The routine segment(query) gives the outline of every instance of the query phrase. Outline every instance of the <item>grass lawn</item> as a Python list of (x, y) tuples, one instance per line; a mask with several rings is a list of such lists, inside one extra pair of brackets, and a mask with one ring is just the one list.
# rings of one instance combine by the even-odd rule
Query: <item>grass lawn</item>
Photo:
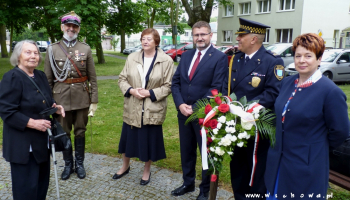
[[(116, 80), (98, 80), (99, 94), (99, 100), (98, 109), (96, 112), (96, 116), (92, 118), (92, 133), (89, 121), (86, 134), (86, 151), (92, 153), (110, 155), (108, 156), (122, 157), (117, 153), (123, 120), (122, 121), (123, 107), (123, 96), (119, 88)], [(165, 147), (167, 158), (152, 164), (160, 167), (170, 169), (176, 172), (181, 172), (180, 148), (178, 130), (177, 117), (177, 113), (171, 94), (168, 98), (167, 116), (163, 126)], [(96, 64), (96, 71), (98, 76), (115, 75), (119, 75), (124, 65), (125, 60), (105, 56), (106, 64)], [(220, 186), (231, 191), (229, 168), (229, 163), (228, 159), (225, 159), (223, 171), (220, 175)], [(2, 78), (3, 74), (12, 68), (9, 63), (9, 59), (0, 58), (0, 79)], [(338, 187), (328, 192), (329, 193), (333, 192), (334, 196), (347, 197), (343, 199), (350, 199), (346, 191)], [(350, 85), (346, 84), (338, 86), (346, 93), (347, 97), (350, 97)], [(200, 156), (198, 156), (197, 165), (197, 179), (201, 179), (201, 165)], [(0, 119), (0, 137), (2, 137), (2, 122)], [(38, 68), (39, 70), (43, 70), (43, 63)], [(93, 140), (92, 145), (90, 138), (92, 134)], [(348, 99), (348, 106), (350, 106), (350, 100)], [(95, 63), (97, 59), (94, 55)], [(0, 145), (2, 145), (2, 140), (0, 140)], [(119, 166), (116, 166), (116, 171)], [(91, 151), (91, 144), (93, 150)]]

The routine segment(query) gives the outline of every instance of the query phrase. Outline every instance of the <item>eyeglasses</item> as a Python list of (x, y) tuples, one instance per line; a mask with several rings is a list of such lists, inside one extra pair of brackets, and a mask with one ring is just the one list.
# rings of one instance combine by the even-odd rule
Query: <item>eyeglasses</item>
[(39, 56), (39, 53), (35, 51), (33, 52), (31, 51), (27, 51), (23, 53), (26, 54), (24, 55), (30, 56), (34, 53), (34, 56)]
[(204, 37), (212, 33), (210, 32), (206, 34), (202, 33), (203, 34), (197, 34), (193, 35), (193, 37), (198, 38), (199, 36), (203, 38)]

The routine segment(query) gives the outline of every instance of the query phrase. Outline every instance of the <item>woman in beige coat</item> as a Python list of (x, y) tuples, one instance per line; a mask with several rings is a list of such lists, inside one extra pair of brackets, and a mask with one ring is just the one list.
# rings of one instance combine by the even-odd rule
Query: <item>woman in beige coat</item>
[(136, 157), (145, 163), (143, 175), (140, 182), (141, 186), (149, 183), (151, 175), (150, 168), (151, 162), (166, 158), (163, 137), (162, 124), (165, 119), (167, 107), (167, 97), (171, 92), (171, 82), (173, 74), (173, 60), (161, 50), (158, 46), (160, 42), (160, 36), (156, 29), (149, 28), (142, 31), (141, 39), (143, 50), (140, 52), (136, 52), (129, 55), (125, 65), (119, 77), (119, 86), (124, 96), (124, 100), (123, 127), (118, 152), (123, 154), (123, 165), (113, 177), (113, 179), (119, 179), (128, 173), (130, 169), (130, 157)]

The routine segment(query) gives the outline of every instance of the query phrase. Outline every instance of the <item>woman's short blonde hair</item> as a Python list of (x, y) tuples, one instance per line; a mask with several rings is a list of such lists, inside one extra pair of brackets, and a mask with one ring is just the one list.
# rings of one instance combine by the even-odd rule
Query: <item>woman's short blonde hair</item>
[(19, 63), (19, 58), (22, 52), (22, 48), (25, 43), (29, 43), (35, 45), (38, 51), (39, 55), (39, 62), (38, 64), (39, 66), (42, 60), (42, 59), (39, 47), (37, 45), (33, 40), (23, 40), (19, 42), (15, 45), (15, 46), (12, 54), (10, 58), (10, 62), (12, 66), (17, 66)]
[(300, 35), (293, 41), (293, 43), (292, 50), (295, 56), (295, 52), (298, 46), (304, 47), (305, 48), (310, 51), (315, 53), (317, 59), (318, 59), (322, 56), (325, 49), (325, 44), (323, 39), (318, 35), (314, 33), (308, 33)]

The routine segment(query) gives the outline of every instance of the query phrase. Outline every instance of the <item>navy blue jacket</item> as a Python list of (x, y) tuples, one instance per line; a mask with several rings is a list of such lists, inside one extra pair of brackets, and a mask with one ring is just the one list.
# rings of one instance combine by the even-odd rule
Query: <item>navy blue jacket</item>
[[(294, 82), (298, 75), (294, 75), (283, 80), (281, 84), (281, 89), (278, 97), (275, 103), (276, 121), (276, 144), (274, 148), (270, 147), (267, 159), (265, 175), (265, 180), (266, 186), (269, 192), (273, 193), (278, 170), (280, 170), (279, 175), (277, 194), (278, 199), (299, 199), (301, 195), (305, 195), (304, 199), (313, 193), (313, 199), (321, 199), (316, 197), (318, 193), (324, 200), (327, 191), (329, 174), (329, 147), (337, 147), (346, 139), (349, 134), (349, 121), (346, 101), (346, 97), (342, 90), (326, 77), (323, 77), (314, 84), (306, 88), (299, 88), (290, 103), (286, 112), (284, 126), (281, 121), (282, 112), (285, 105), (295, 88)], [(291, 193), (295, 195), (294, 198), (291, 198)], [(282, 198), (282, 195), (286, 195), (286, 198)]]
[[(26, 126), (30, 118), (35, 119), (41, 119), (39, 113), (49, 106), (44, 100), (43, 96), (39, 93), (33, 83), (21, 72), (16, 69), (13, 69), (4, 74), (0, 87), (0, 115), (3, 121), (3, 157), (9, 162), (21, 164), (26, 164), (29, 159), (29, 154), (30, 144), (32, 147), (32, 151), (37, 163), (47, 162), (49, 157), (48, 144), (48, 136), (47, 132), (42, 132), (34, 129), (28, 128)], [(46, 99), (49, 101), (49, 105), (53, 105), (52, 93), (45, 75), (44, 72), (38, 70), (34, 70), (35, 81), (38, 86), (45, 95)]]
[(198, 65), (196, 70), (190, 82), (188, 72), (193, 57), (195, 53), (196, 49), (186, 51), (182, 55), (181, 60), (174, 75), (172, 80), (172, 84), (171, 88), (173, 97), (177, 110), (179, 110), (179, 106), (184, 103), (189, 105), (193, 105), (200, 99), (206, 98), (207, 96), (211, 96), (211, 90), (214, 89), (221, 91), (222, 84), (227, 67), (228, 60), (226, 55), (211, 46), (203, 57)]
[[(260, 100), (259, 103), (265, 107), (272, 109), (277, 96), (279, 92), (279, 88), (280, 82), (277, 78), (275, 74), (276, 68), (278, 66), (283, 66), (283, 60), (278, 56), (273, 55), (270, 51), (267, 51), (262, 45), (261, 47), (252, 58), (246, 65), (244, 65), (245, 57), (245, 53), (241, 52), (237, 53), (234, 58), (232, 69), (231, 82), (231, 93), (234, 92), (238, 99), (238, 101), (241, 97), (246, 96), (248, 101), (255, 100)], [(225, 77), (222, 90), (224, 95), (227, 95), (228, 89), (228, 74), (227, 72)], [(261, 79), (261, 81), (257, 87), (253, 87), (252, 82), (252, 77), (257, 77)]]

